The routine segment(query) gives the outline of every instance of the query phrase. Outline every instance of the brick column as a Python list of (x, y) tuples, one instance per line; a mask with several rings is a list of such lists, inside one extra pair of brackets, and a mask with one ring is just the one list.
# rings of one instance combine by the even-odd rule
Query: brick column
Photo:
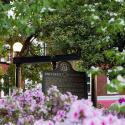
[(107, 81), (107, 76), (105, 74), (101, 74), (101, 75), (96, 76), (95, 80), (96, 79), (95, 81), (97, 82), (97, 96), (100, 96), (107, 95), (107, 87), (106, 89)]

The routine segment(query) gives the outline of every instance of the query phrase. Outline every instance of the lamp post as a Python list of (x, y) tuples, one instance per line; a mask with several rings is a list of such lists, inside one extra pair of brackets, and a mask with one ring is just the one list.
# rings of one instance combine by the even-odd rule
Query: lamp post
[(97, 107), (97, 83), (95, 79), (95, 75), (92, 75), (91, 82), (91, 101), (93, 102), (93, 106), (96, 107)]
[[(19, 63), (17, 63), (15, 69), (15, 84), (17, 88), (21, 87), (21, 64)], [(15, 42), (13, 46), (14, 56), (17, 57), (23, 46), (20, 42), (16, 42), (16, 44)]]

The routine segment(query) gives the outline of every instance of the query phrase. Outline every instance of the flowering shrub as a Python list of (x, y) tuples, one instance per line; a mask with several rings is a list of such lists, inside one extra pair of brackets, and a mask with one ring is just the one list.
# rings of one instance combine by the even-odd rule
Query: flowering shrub
[(68, 92), (64, 94), (60, 93), (56, 86), (52, 86), (48, 91), (47, 95), (43, 94), (41, 90), (42, 89), (36, 88), (29, 90), (24, 91), (26, 92), (14, 92), (12, 96), (2, 99), (0, 99), (0, 124), (3, 125), (125, 125), (125, 119), (121, 118), (122, 119), (118, 119), (117, 116), (112, 116), (114, 115), (110, 114), (105, 115), (102, 109), (97, 109), (93, 107), (91, 102), (88, 100), (83, 100), (85, 99), (79, 100), (76, 98), (78, 97), (73, 95), (69, 92)]

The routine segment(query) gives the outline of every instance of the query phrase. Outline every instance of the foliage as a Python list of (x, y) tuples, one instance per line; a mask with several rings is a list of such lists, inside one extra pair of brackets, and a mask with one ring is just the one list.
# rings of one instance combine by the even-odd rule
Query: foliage
[(2, 66), (0, 66), (0, 79), (2, 77), (4, 73), (3, 72)]
[(109, 91), (114, 92), (118, 92), (120, 93), (124, 91), (125, 89), (125, 84), (124, 86), (125, 78), (124, 80), (125, 74), (125, 69), (124, 71), (125, 63), (125, 52), (123, 51), (124, 52), (120, 52), (116, 49), (118, 48), (113, 48), (115, 49), (112, 49), (106, 52), (107, 57), (108, 57), (110, 61), (111, 59), (112, 67), (112, 68), (108, 70), (108, 76), (111, 82), (108, 86)]
[[(10, 50), (12, 54), (12, 46), (16, 41), (21, 42), (25, 47), (25, 42), (28, 38), (34, 34), (34, 37), (38, 36), (42, 30), (42, 26), (44, 15), (47, 14), (54, 9), (58, 9), (63, 7), (66, 0), (42, 0), (44, 1), (38, 0), (34, 0), (36, 1), (30, 0), (10, 0), (10, 3), (8, 4), (3, 3), (3, 1), (0, 1), (0, 44), (0, 57), (5, 57), (5, 53), (7, 53), (7, 50), (3, 47), (5, 44), (9, 44), (11, 46)], [(46, 66), (44, 64), (43, 66), (37, 67), (37, 69), (36, 70), (34, 66), (30, 66), (33, 71), (31, 75), (31, 73), (27, 75), (25, 72), (29, 69), (28, 66), (24, 66), (23, 68), (24, 72), (23, 75), (26, 78), (32, 79), (33, 81), (40, 80), (40, 76), (38, 80), (38, 77), (34, 77), (36, 73), (42, 72), (41, 71), (41, 69), (46, 69), (42, 67)], [(41, 55), (41, 48), (40, 46), (36, 46), (29, 44), (34, 41), (32, 40), (30, 40), (28, 46), (28, 51), (30, 48), (30, 52), (32, 53), (24, 53), (27, 54), (22, 56), (34, 56)], [(12, 65), (10, 65), (9, 68), (8, 73), (13, 81), (14, 84), (14, 69)], [(47, 66), (47, 70), (49, 66)]]
[[(51, 64), (47, 63), (45, 64), (33, 64), (25, 65), (25, 63), (22, 67), (22, 75), (23, 79), (29, 79), (27, 80), (32, 81), (33, 84), (38, 83), (42, 83), (42, 79), (43, 81), (42, 77), (42, 73), (46, 71), (46, 72), (52, 70), (52, 68)], [(32, 76), (35, 75), (35, 77)], [(37, 76), (36, 74), (37, 72)]]
[[(101, 64), (120, 65), (125, 62), (123, 58), (123, 61), (120, 57), (114, 57), (109, 51), (116, 53), (111, 49), (118, 46), (118, 51), (123, 51), (125, 43), (124, 37), (125, 23), (124, 19), (125, 7), (125, 2), (121, 0), (107, 0), (103, 1), (95, 0), (92, 1), (88, 0), (44, 0), (43, 1), (39, 0), (15, 0), (10, 2), (10, 4), (3, 4), (3, 2), (0, 2), (0, 25), (1, 23), (0, 31), (0, 53), (2, 53), (2, 49), (1, 46), (5, 43), (9, 43), (11, 47), (15, 41), (19, 41), (25, 45), (26, 40), (33, 35), (31, 38), (37, 37), (39, 40), (43, 40), (47, 43), (48, 47), (48, 52), (53, 55), (58, 53), (59, 54), (64, 54), (78, 52), (76, 53), (81, 54), (81, 58), (79, 67), (82, 71), (88, 69), (92, 66), (98, 66)], [(40, 80), (40, 77), (35, 77), (34, 73), (38, 75), (42, 68), (37, 66), (24, 66), (23, 69), (24, 72), (23, 77), (35, 80)], [(34, 55), (40, 55), (40, 48), (30, 44), (34, 41), (30, 39), (29, 43), (27, 45), (27, 52), (29, 49), (31, 53), (25, 53), (25, 56)], [(32, 69), (32, 73), (30, 73), (29, 69)], [(49, 65), (47, 68), (51, 66)], [(28, 73), (25, 72), (28, 71)]]
[(53, 49), (53, 53), (59, 52), (61, 53), (65, 53), (80, 52), (82, 57), (82, 67), (89, 68), (92, 66), (96, 66), (101, 63), (111, 64), (111, 60), (108, 60), (105, 51), (110, 49), (114, 47), (118, 47), (119, 51), (122, 51), (124, 47), (124, 26), (125, 28), (124, 19), (124, 13), (125, 9), (124, 8), (125, 2), (123, 1), (114, 1), (116, 0), (110, 1), (109, 0), (103, 1), (89, 1), (87, 0), (83, 1), (79, 0), (77, 1), (73, 1), (60, 11), (59, 12), (49, 16), (48, 15), (46, 16), (44, 25), (46, 26), (45, 31), (44, 33), (43, 31), (43, 39), (51, 44), (51, 49)]
[(41, 27), (43, 15), (45, 14), (42, 14), (42, 9), (46, 8), (47, 10), (50, 7), (54, 8), (61, 7), (62, 2), (59, 0), (60, 1), (54, 0), (42, 0), (44, 1), (38, 0), (33, 1), (31, 0), (14, 0), (16, 1), (11, 1), (10, 4), (4, 4), (1, 2), (0, 1), (1, 11), (0, 16), (2, 17), (0, 21), (1, 26), (0, 29), (1, 39), (6, 39), (4, 40), (11, 38), (13, 39), (13, 37), (18, 39), (21, 37), (25, 38), (33, 33), (37, 28), (37, 30)]
[(111, 111), (111, 112), (116, 114), (120, 117), (124, 117), (125, 115), (125, 98), (121, 98), (116, 102), (114, 103), (110, 106), (109, 111)]

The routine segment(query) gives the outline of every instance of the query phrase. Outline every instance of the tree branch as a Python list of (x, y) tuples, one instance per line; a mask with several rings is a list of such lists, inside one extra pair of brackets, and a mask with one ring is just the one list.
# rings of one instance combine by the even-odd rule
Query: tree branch
[(43, 28), (39, 29), (34, 33), (32, 34), (28, 37), (27, 38), (24, 42), (23, 47), (21, 51), (18, 55), (19, 56), (23, 56), (27, 53), (28, 49), (32, 42), (33, 41), (31, 41), (34, 36), (35, 39), (42, 30), (42, 29)]
[(10, 0), (2, 0), (5, 4), (9, 4), (10, 2)]

